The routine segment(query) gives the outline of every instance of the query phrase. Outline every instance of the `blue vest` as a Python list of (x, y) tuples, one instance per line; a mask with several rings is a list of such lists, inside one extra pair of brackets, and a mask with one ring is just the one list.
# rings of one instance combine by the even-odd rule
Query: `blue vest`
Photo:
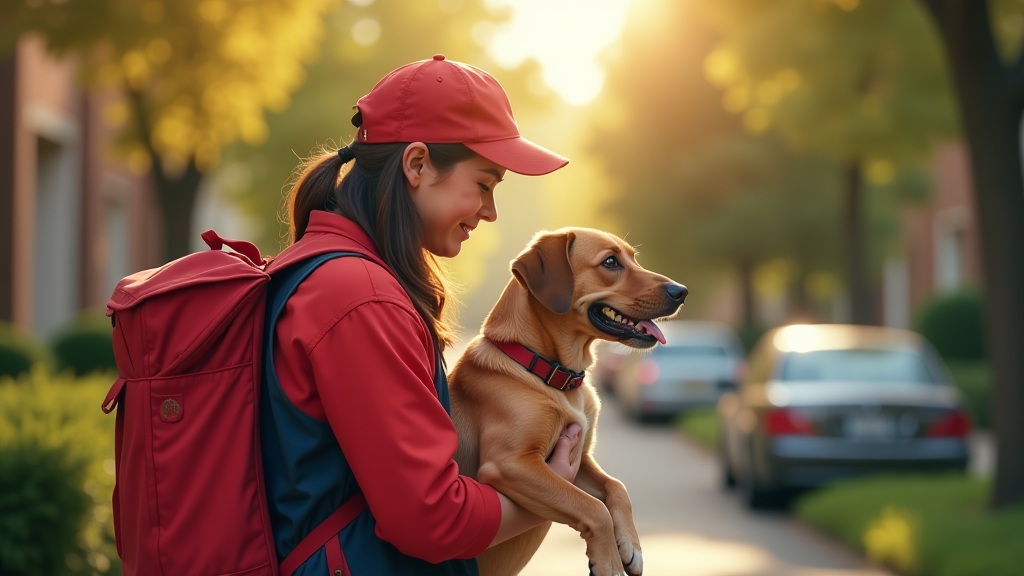
[[(288, 299), (304, 279), (323, 262), (337, 257), (362, 255), (349, 252), (336, 252), (313, 257), (274, 274), (269, 284), (263, 353), (263, 373), (260, 404), (260, 427), (263, 467), (270, 518), (278, 557), (282, 561), (304, 537), (360, 489), (329, 424), (312, 418), (293, 405), (283, 392), (274, 367), (273, 346), (277, 321)], [(368, 508), (341, 531), (338, 537), (349, 568), (354, 576), (422, 575), (427, 576), (478, 576), (477, 560), (453, 560), (435, 564), (403, 554), (391, 544), (375, 536), (376, 521)], [(294, 572), (295, 576), (329, 576), (325, 549), (321, 548)], [(450, 413), (447, 381), (438, 351), (435, 384), (441, 404)], [(351, 383), (355, 389), (361, 383)]]

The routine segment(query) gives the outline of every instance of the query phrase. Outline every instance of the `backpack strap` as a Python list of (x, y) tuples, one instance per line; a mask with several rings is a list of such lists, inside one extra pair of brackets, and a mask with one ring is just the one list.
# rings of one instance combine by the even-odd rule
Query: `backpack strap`
[[(299, 567), (304, 562), (321, 548), (330, 543), (333, 538), (336, 543), (336, 538), (343, 528), (351, 522), (368, 507), (364, 495), (358, 492), (340, 507), (320, 524), (297, 545), (280, 564), (280, 576), (291, 576)], [(340, 560), (336, 559), (330, 564), (344, 563), (344, 556), (341, 555)], [(341, 566), (336, 567), (345, 570)]]
[[(347, 572), (344, 558), (337, 540), (337, 535), (360, 514), (368, 508), (365, 497), (358, 491), (301, 540), (283, 560), (280, 564), (279, 569), (281, 576), (291, 576), (299, 567), (322, 547), (327, 547), (332, 576), (339, 570), (343, 573)], [(265, 350), (271, 353), (276, 324), (288, 301), (302, 282), (326, 261), (341, 257), (356, 257), (368, 259), (364, 254), (353, 252), (330, 252), (311, 257), (271, 274), (271, 281), (267, 305), (267, 319), (264, 329)]]
[[(340, 573), (348, 576), (345, 560), (337, 540), (337, 535), (360, 514), (368, 508), (364, 495), (358, 491), (308, 534), (282, 561), (279, 568), (281, 576), (289, 576), (322, 547), (327, 547), (328, 559), (332, 576)], [(373, 261), (364, 254), (353, 252), (331, 252), (318, 255), (289, 266), (271, 274), (271, 289), (267, 304), (268, 313), (264, 336), (266, 349), (271, 351), (277, 319), (285, 308), (287, 301), (305, 279), (324, 262), (338, 257), (357, 257)], [(436, 365), (434, 384), (440, 403), (450, 415), (450, 404), (447, 381), (439, 346), (435, 340)]]

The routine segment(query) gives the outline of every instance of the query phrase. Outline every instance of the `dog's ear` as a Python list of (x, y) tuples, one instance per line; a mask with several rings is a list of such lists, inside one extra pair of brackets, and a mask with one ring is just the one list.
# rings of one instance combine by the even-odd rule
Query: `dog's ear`
[(516, 279), (550, 310), (558, 314), (565, 314), (571, 309), (574, 286), (574, 276), (569, 260), (569, 254), (575, 235), (571, 232), (542, 235), (536, 240), (512, 262), (512, 272)]

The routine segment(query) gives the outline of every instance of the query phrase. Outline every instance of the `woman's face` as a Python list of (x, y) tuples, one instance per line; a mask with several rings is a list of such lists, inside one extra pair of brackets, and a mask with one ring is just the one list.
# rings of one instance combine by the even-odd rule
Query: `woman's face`
[(454, 257), (460, 252), (462, 245), (481, 221), (493, 222), (498, 218), (494, 200), (494, 188), (503, 179), (506, 169), (478, 155), (456, 164), (452, 171), (446, 174), (438, 173), (427, 156), (412, 179), (407, 175), (411, 197), (421, 219), (423, 228), (423, 246), (433, 254), (442, 257)]

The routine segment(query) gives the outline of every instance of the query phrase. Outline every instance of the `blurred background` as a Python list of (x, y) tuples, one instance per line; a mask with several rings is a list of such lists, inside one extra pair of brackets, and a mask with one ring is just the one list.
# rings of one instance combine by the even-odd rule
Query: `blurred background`
[[(611, 428), (606, 443), (660, 442), (715, 489), (719, 435), (729, 427), (718, 401), (748, 383), (747, 355), (770, 329), (795, 324), (848, 324), (920, 333), (924, 354), (968, 422), (958, 435), (973, 448), (974, 469), (960, 458), (956, 477), (930, 472), (917, 481), (937, 478), (968, 507), (977, 533), (970, 548), (948, 568), (949, 542), (963, 542), (961, 510), (934, 512), (883, 498), (861, 507), (855, 484), (849, 512), (775, 512), (763, 530), (808, 521), (874, 559), (867, 569), (839, 553), (803, 561), (778, 550), (829, 548), (824, 540), (781, 544), (767, 538), (687, 567), (669, 539), (659, 574), (869, 574), (881, 564), (904, 574), (1022, 575), (1024, 531), (1024, 301), (1024, 186), (1021, 174), (1020, 125), (1024, 99), (1024, 2), (1017, 0), (523, 0), (5, 0), (0, 5), (0, 461), (0, 574), (120, 573), (110, 529), (111, 421), (97, 410), (113, 368), (104, 305), (120, 278), (201, 249), (203, 230), (254, 242), (268, 255), (286, 246), (283, 198), (300, 158), (351, 142), (353, 106), (388, 70), (438, 53), (491, 71), (508, 91), (523, 135), (572, 159), (568, 167), (545, 177), (509, 176), (496, 192), (499, 220), (476, 231), (458, 258), (446, 262), (461, 288), (459, 318), (468, 341), (510, 278), (509, 262), (538, 230), (590, 225), (614, 232), (639, 248), (639, 263), (690, 287), (683, 318), (708, 337), (693, 345), (729, 360), (696, 380), (716, 383), (701, 400), (651, 411), (672, 426), (641, 426), (639, 396), (620, 392), (657, 381), (650, 359), (603, 346), (596, 369)], [(642, 536), (701, 529), (687, 525), (638, 520)], [(914, 484), (870, 493), (921, 494)], [(692, 539), (680, 544), (690, 554), (712, 549)], [(647, 361), (628, 384), (614, 380)], [(737, 514), (735, 527), (765, 521)], [(857, 430), (888, 430), (875, 419)], [(586, 567), (576, 552), (569, 573)], [(683, 374), (706, 370), (683, 362)]]

